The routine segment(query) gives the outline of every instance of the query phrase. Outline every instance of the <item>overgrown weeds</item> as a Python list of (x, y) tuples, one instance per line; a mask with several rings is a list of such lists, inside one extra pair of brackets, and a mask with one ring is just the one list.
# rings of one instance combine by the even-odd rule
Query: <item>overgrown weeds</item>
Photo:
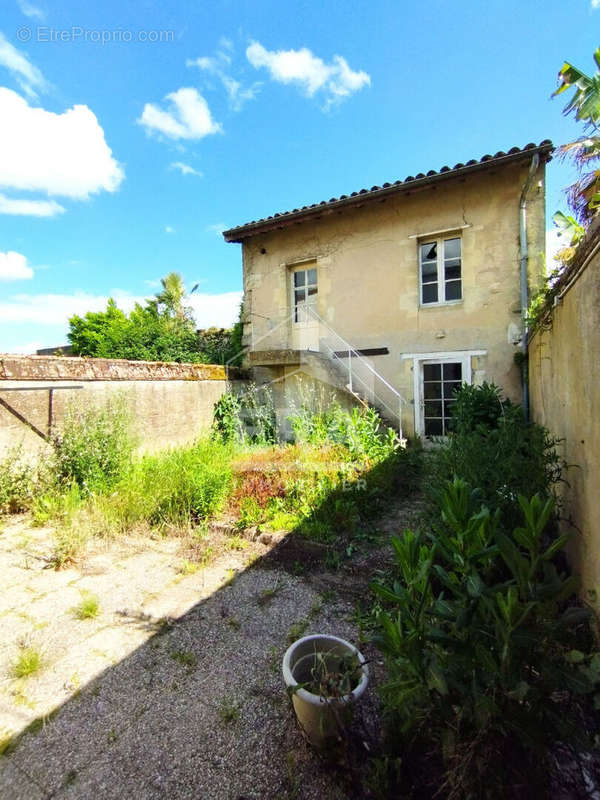
[(131, 432), (130, 420), (123, 398), (116, 397), (100, 407), (78, 408), (73, 404), (68, 408), (61, 431), (55, 435), (52, 441), (54, 452), (53, 474), (59, 483), (68, 486), (75, 482), (84, 495), (110, 490), (121, 480), (131, 467), (134, 442)]
[(22, 447), (15, 447), (10, 450), (0, 462), (0, 513), (19, 513), (29, 508), (35, 495), (35, 487), (38, 480), (38, 470), (24, 458)]
[(80, 602), (73, 610), (75, 617), (80, 620), (94, 619), (98, 616), (100, 608), (99, 598), (95, 594), (88, 592), (82, 592), (82, 597)]
[(14, 678), (27, 678), (41, 671), (44, 661), (40, 649), (32, 645), (24, 644), (20, 646), (16, 657), (12, 664), (11, 673)]

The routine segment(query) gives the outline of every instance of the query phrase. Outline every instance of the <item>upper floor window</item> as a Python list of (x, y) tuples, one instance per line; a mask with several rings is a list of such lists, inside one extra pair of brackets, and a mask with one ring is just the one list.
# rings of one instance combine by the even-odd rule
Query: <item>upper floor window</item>
[(462, 296), (461, 271), (461, 239), (457, 237), (442, 239), (419, 243), (419, 256), (421, 299), (421, 305), (446, 303), (461, 300)]
[(307, 308), (316, 306), (316, 298), (318, 289), (317, 284), (317, 268), (310, 268), (308, 269), (298, 269), (293, 272), (293, 296), (294, 322), (305, 322), (308, 317)]

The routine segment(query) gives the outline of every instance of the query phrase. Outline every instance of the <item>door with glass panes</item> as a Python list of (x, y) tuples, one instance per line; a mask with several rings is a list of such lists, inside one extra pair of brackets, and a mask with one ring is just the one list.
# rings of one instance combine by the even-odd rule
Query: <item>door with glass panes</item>
[(292, 336), (293, 349), (319, 351), (319, 323), (317, 315), (318, 277), (315, 261), (293, 269), (291, 276)]
[(420, 403), (420, 422), (421, 434), (428, 438), (447, 435), (451, 429), (451, 410), (454, 399), (454, 391), (460, 387), (462, 381), (469, 379), (464, 373), (463, 360), (445, 360), (435, 361), (421, 361), (420, 388), (421, 392)]

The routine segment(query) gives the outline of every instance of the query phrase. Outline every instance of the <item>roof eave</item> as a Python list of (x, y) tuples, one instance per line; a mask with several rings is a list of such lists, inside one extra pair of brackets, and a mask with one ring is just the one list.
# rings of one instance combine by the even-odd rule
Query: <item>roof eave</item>
[(434, 183), (461, 178), (472, 173), (487, 170), (528, 158), (537, 153), (545, 157), (546, 162), (550, 160), (554, 146), (550, 143), (543, 143), (536, 146), (523, 149), (516, 153), (507, 153), (503, 155), (434, 174), (397, 183), (374, 190), (363, 190), (357, 194), (333, 201), (323, 201), (316, 206), (275, 215), (271, 218), (256, 221), (224, 231), (223, 236), (227, 243), (241, 243), (246, 239), (262, 233), (285, 228), (292, 224), (319, 218), (325, 214), (331, 214), (339, 210), (362, 206), (367, 202), (373, 202), (398, 194), (406, 193)]

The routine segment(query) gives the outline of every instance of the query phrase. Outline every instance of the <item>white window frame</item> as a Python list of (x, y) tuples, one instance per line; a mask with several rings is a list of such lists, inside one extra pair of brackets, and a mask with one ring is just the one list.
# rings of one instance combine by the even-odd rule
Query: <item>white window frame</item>
[[(426, 308), (449, 305), (456, 305), (463, 302), (463, 242), (460, 232), (456, 232), (452, 234), (440, 237), (422, 237), (418, 239), (418, 261), (419, 283), (419, 307)], [(444, 246), (445, 242), (456, 238), (460, 243), (460, 278), (461, 298), (446, 300), (445, 296), (446, 292), (445, 265)], [(423, 301), (422, 258), (422, 246), (437, 244), (437, 277), (438, 297), (438, 301), (426, 302)]]
[(413, 382), (414, 416), (415, 433), (424, 439), (424, 408), (423, 385), (423, 365), (434, 363), (461, 363), (462, 373), (462, 382), (472, 384), (472, 357), (487, 355), (487, 350), (469, 350), (467, 351), (451, 351), (403, 354), (402, 360), (411, 359), (413, 363)]
[[(297, 320), (297, 309), (302, 306), (297, 306), (295, 294), (296, 290), (295, 281), (295, 275), (301, 272), (305, 272), (305, 282), (304, 287), (306, 300), (305, 305), (316, 307), (319, 289), (318, 282), (318, 271), (316, 262), (304, 262), (291, 268), (290, 272), (291, 296), (291, 311), (292, 321), (294, 325), (301, 325), (305, 326), (310, 322), (311, 318), (306, 313), (303, 320), (299, 317), (303, 316), (299, 314)], [(308, 272), (313, 269), (316, 274), (316, 281), (313, 283), (308, 283)], [(308, 301), (308, 289), (314, 287), (316, 290), (312, 301)]]

